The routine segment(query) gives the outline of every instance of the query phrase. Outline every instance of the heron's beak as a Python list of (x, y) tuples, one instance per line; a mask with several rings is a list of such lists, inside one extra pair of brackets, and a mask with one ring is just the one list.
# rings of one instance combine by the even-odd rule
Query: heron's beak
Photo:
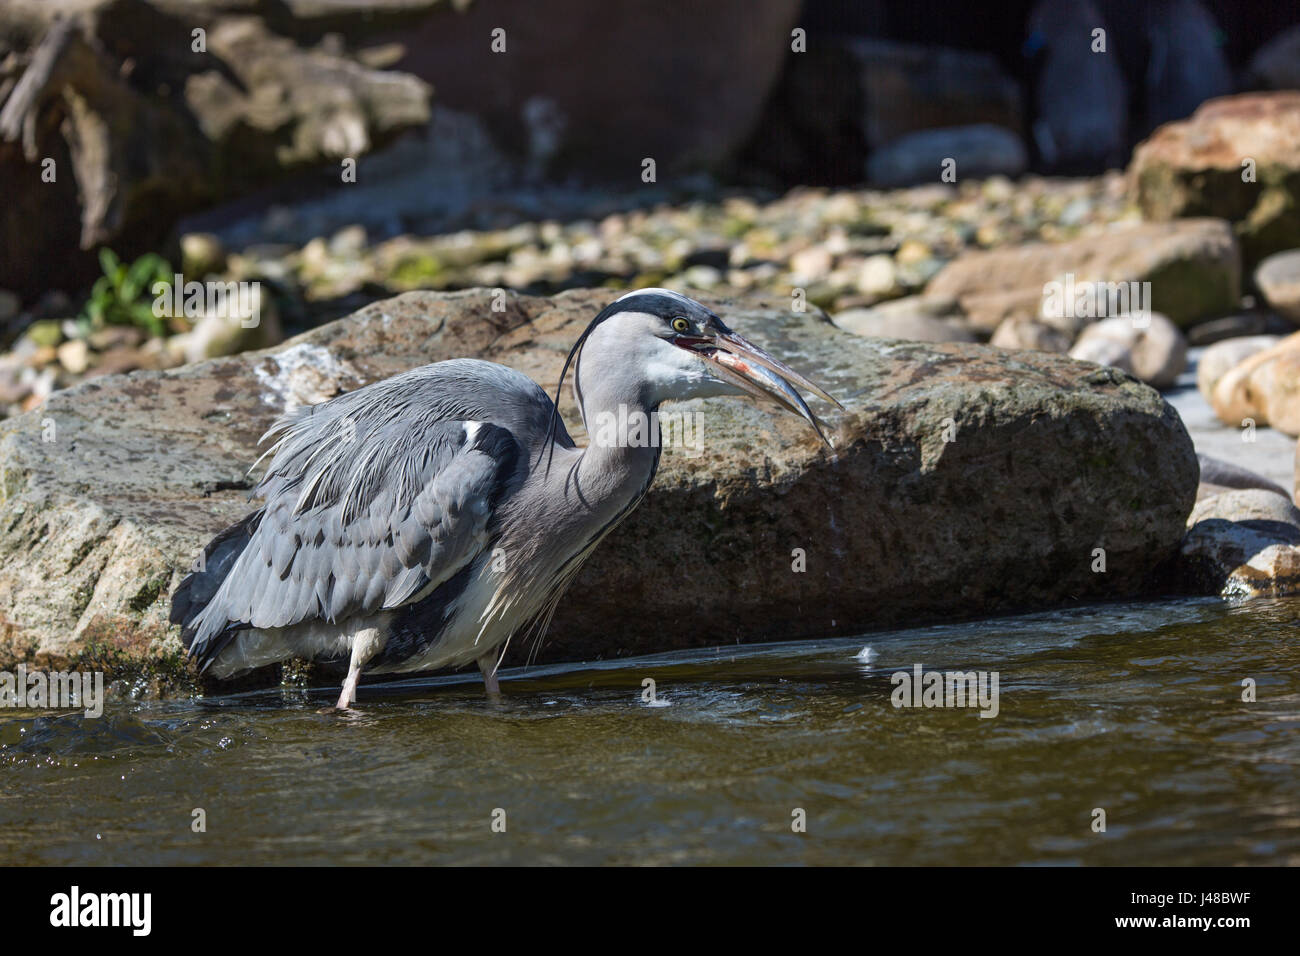
[(822, 429), (823, 423), (809, 408), (795, 386), (799, 385), (842, 410), (842, 405), (822, 388), (762, 349), (732, 331), (728, 330), (706, 337), (680, 336), (677, 341), (680, 346), (693, 350), (707, 362), (716, 376), (757, 398), (771, 401), (805, 419), (830, 448)]

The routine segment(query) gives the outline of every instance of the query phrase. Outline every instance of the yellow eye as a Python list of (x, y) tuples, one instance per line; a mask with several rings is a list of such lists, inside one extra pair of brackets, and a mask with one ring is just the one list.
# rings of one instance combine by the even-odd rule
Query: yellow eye
[(685, 317), (677, 317), (672, 320), (672, 328), (679, 333), (687, 332), (689, 328), (689, 323)]

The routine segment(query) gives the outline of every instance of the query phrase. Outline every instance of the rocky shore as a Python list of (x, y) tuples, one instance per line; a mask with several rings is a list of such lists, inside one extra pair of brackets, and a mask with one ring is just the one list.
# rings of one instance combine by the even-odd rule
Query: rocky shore
[[(833, 456), (795, 420), (746, 403), (715, 400), (681, 407), (703, 425), (698, 450), (668, 447), (653, 491), (641, 508), (603, 544), (574, 587), (584, 598), (563, 603), (538, 659), (585, 659), (740, 641), (856, 633), (872, 628), (1140, 594), (1168, 580), (1196, 494), (1198, 469), (1191, 442), (1176, 413), (1154, 390), (1121, 373), (1042, 352), (1016, 352), (970, 343), (927, 344), (866, 339), (838, 329), (819, 312), (792, 313), (785, 299), (735, 302), (705, 296), (746, 335), (818, 376), (848, 409), (832, 419)], [(43, 407), (0, 425), (6, 522), (0, 537), (0, 597), (3, 601), (5, 661), (118, 660), (124, 675), (148, 662), (155, 691), (173, 690), (180, 646), (166, 620), (169, 593), (210, 535), (244, 513), (256, 438), (291, 403), (314, 402), (421, 363), (468, 354), (506, 362), (547, 383), (554, 381), (566, 348), (610, 294), (588, 289), (549, 298), (508, 295), (505, 312), (493, 312), (491, 289), (446, 294), (412, 293), (372, 305), (273, 349), (158, 371), (100, 378), (54, 394)], [(653, 596), (660, 611), (653, 619), (626, 614)], [(580, 441), (582, 432), (566, 395), (565, 418)]]
[[(603, 546), (576, 584), (584, 599), (563, 604), (538, 660), (574, 660), (740, 641), (856, 633), (875, 628), (1145, 594), (1210, 593), (1237, 600), (1300, 591), (1300, 495), (1294, 466), (1300, 409), (1300, 94), (1283, 91), (1227, 97), (1154, 131), (1123, 173), (1072, 179), (994, 175), (892, 190), (800, 188), (781, 195), (760, 189), (534, 190), (461, 210), (457, 228), (406, 232), (383, 225), (393, 191), (371, 184), (340, 205), (287, 204), (180, 238), (176, 281), (254, 293), (240, 308), (150, 309), (142, 290), (174, 268), (157, 257), (127, 262), (104, 256), (104, 277), (83, 309), (59, 291), (28, 301), (0, 293), (0, 324), (21, 330), (0, 360), (3, 521), (0, 525), (0, 662), (94, 663), (150, 692), (172, 692), (189, 678), (166, 613), (170, 593), (204, 541), (245, 512), (256, 439), (287, 406), (316, 402), (421, 363), (474, 355), (514, 365), (550, 387), (564, 354), (588, 319), (618, 291), (655, 284), (680, 289), (717, 307), (743, 332), (818, 378), (844, 401), (831, 455), (794, 422), (746, 404), (710, 402), (681, 409), (703, 424), (697, 454), (670, 449), (648, 500)], [(653, 596), (662, 613), (650, 621), (626, 615)]]
[(1005, 178), (893, 191), (801, 189), (775, 199), (747, 195), (673, 202), (668, 194), (652, 204), (639, 194), (588, 194), (584, 205), (606, 211), (597, 217), (527, 221), (503, 228), (462, 229), (443, 235), (372, 239), (363, 225), (346, 225), (297, 245), (283, 238), (331, 227), (292, 207), (272, 207), (249, 237), (242, 223), (223, 234), (191, 234), (181, 239), (182, 261), (173, 264), (186, 279), (259, 284), (264, 325), (246, 331), (239, 315), (173, 316), (160, 339), (128, 325), (88, 331), (78, 325), (70, 298), (50, 293), (15, 319), (26, 331), (0, 360), (0, 399), (11, 414), (33, 407), (58, 388), (104, 373), (163, 368), (273, 344), (281, 330), (307, 329), (389, 295), (418, 289), (505, 288), (536, 295), (596, 286), (619, 290), (659, 284), (694, 292), (739, 295), (751, 292), (795, 296), (838, 315), (921, 292), (946, 263), (969, 250), (1095, 236), (1138, 223), (1136, 212), (1126, 203), (1123, 179), (1118, 176), (1073, 180), (1028, 179), (1016, 184)]

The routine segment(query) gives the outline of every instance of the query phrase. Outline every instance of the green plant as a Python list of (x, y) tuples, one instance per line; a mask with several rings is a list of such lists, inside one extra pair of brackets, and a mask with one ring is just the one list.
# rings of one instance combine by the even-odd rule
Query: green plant
[(158, 254), (147, 253), (128, 266), (111, 250), (105, 247), (100, 249), (99, 258), (104, 275), (96, 280), (79, 321), (87, 332), (108, 325), (133, 325), (146, 329), (151, 336), (162, 336), (165, 332), (164, 316), (156, 313), (153, 306), (153, 288), (159, 281), (171, 287), (173, 280), (172, 266)]

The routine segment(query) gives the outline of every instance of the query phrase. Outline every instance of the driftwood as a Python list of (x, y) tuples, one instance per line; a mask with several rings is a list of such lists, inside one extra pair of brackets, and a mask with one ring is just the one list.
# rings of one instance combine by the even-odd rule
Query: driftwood
[(79, 36), (77, 23), (65, 20), (54, 23), (32, 56), (30, 64), (7, 98), (0, 112), (0, 136), (11, 141), (17, 140), (20, 135), (26, 157), (32, 163), (39, 158), (36, 133), (36, 122), (44, 101), (72, 82), (76, 68), (71, 62), (85, 47)]
[[(245, 193), (295, 170), (366, 153), (401, 132), (428, 122), (430, 88), (413, 76), (367, 68), (335, 44), (305, 44), (278, 33), (254, 12), (268, 6), (251, 0), (13, 0), (0, 7), (0, 180), (14, 185), (0, 218), (0, 287), (26, 291), (76, 284), (78, 269), (93, 257), (69, 255), (68, 234), (75, 231), (74, 247), (87, 252), (109, 243), (128, 251), (159, 243), (182, 214)], [(359, 17), (370, 4), (327, 2), (306, 5), (320, 29), (349, 14)], [(407, 16), (438, 3), (392, 0), (393, 14)], [(55, 160), (56, 182), (42, 176), (48, 160)], [(283, 4), (269, 6), (282, 18)], [(295, 23), (303, 31), (314, 21)]]

